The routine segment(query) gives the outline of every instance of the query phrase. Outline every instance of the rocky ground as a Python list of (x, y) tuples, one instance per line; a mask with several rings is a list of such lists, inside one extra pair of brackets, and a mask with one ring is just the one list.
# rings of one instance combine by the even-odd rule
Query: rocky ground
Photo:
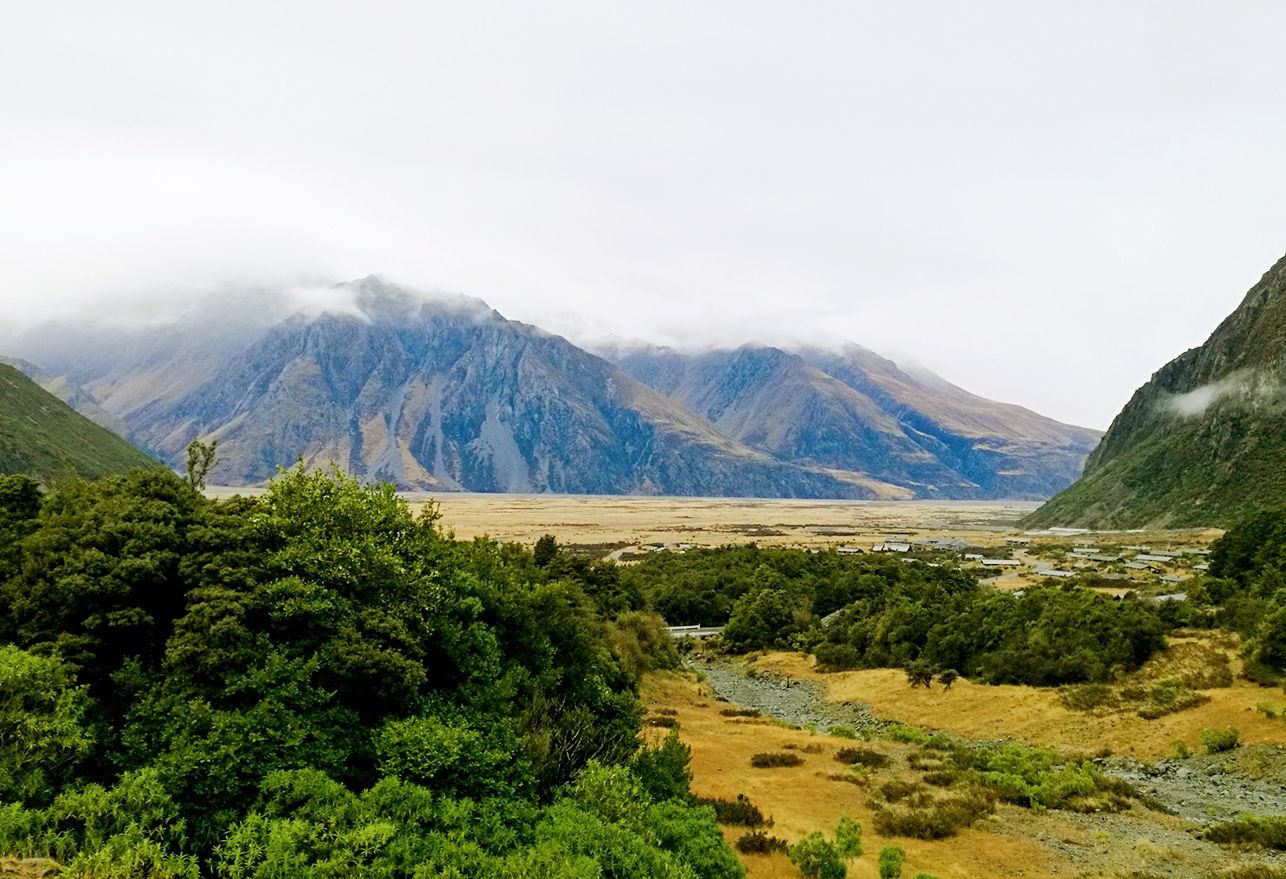
[[(1249, 813), (1256, 815), (1286, 815), (1286, 749), (1276, 746), (1252, 746), (1221, 754), (1149, 762), (1114, 757), (1101, 763), (1103, 770), (1131, 782), (1143, 793), (1173, 813), (1173, 818), (1136, 810), (1118, 814), (1058, 813), (1056, 824), (1026, 809), (1004, 809), (993, 830), (1029, 837), (1087, 872), (1160, 875), (1177, 877), (1206, 876), (1231, 863), (1247, 861), (1286, 866), (1286, 852), (1232, 853), (1200, 838), (1201, 827)], [(865, 704), (828, 702), (823, 683), (757, 675), (720, 661), (693, 662), (690, 668), (703, 674), (717, 697), (789, 724), (814, 728), (823, 733), (836, 724), (877, 735), (886, 725)]]

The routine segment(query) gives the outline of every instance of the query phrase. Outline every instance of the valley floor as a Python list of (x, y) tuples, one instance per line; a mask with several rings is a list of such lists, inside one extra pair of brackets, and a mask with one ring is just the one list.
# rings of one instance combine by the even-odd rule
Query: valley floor
[[(692, 748), (693, 791), (700, 796), (733, 800), (742, 793), (774, 821), (767, 832), (793, 843), (816, 829), (831, 833), (842, 814), (862, 821), (866, 854), (848, 865), (850, 877), (875, 877), (879, 847), (897, 843), (907, 850), (906, 877), (926, 872), (939, 878), (1132, 876), (1207, 877), (1235, 863), (1286, 865), (1286, 856), (1273, 852), (1233, 852), (1199, 838), (1201, 825), (1242, 813), (1281, 814), (1286, 811), (1286, 721), (1265, 717), (1255, 706), (1282, 693), (1237, 681), (1230, 687), (1209, 690), (1210, 702), (1148, 722), (1128, 710), (1084, 712), (1063, 707), (1056, 691), (958, 683), (951, 689), (910, 689), (902, 672), (884, 670), (820, 674), (800, 654), (770, 653), (735, 663), (720, 660), (690, 665), (701, 674), (650, 674), (643, 687), (646, 706), (659, 717), (674, 712), (683, 741)], [(872, 789), (889, 779), (918, 780), (906, 761), (919, 747), (885, 740), (872, 730), (893, 719), (927, 729), (942, 729), (972, 741), (1010, 739), (1068, 750), (1111, 750), (1117, 755), (1101, 764), (1108, 772), (1125, 777), (1176, 814), (1169, 815), (1140, 806), (1118, 814), (1037, 811), (1001, 804), (995, 815), (949, 839), (934, 841), (881, 837), (874, 831)], [(856, 783), (834, 755), (853, 741), (821, 733), (835, 723), (868, 731), (870, 746), (891, 758), (890, 764)], [(1176, 740), (1187, 740), (1195, 754), (1200, 729), (1237, 724), (1247, 745), (1225, 755), (1167, 759)], [(784, 855), (742, 855), (752, 879), (800, 876)], [(768, 769), (751, 767), (752, 754), (786, 749), (804, 758), (801, 766)], [(763, 711), (760, 717), (725, 716), (733, 703)], [(729, 826), (724, 833), (733, 842), (746, 830)], [(648, 734), (660, 737), (666, 729), (652, 726)]]

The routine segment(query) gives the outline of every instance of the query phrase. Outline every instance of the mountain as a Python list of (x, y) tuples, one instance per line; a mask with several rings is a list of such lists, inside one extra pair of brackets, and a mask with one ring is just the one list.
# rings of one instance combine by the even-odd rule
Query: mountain
[(863, 348), (788, 351), (760, 346), (689, 356), (665, 349), (639, 349), (602, 359), (559, 337), (505, 318), (478, 300), (461, 297), (427, 299), (372, 277), (325, 292), (332, 311), (283, 317), (243, 296), (189, 321), (129, 332), (91, 327), (46, 326), (20, 342), (23, 367), (89, 415), (92, 406), (137, 445), (173, 467), (183, 466), (185, 446), (194, 438), (219, 440), (219, 461), (210, 478), (214, 484), (259, 484), (301, 459), (309, 466), (336, 464), (348, 472), (415, 490), (852, 498), (1044, 498), (1070, 484), (1099, 434), (968, 394), (931, 374), (912, 374)]
[(1173, 359), (1137, 390), (1087, 461), (1084, 477), (1036, 511), (1027, 521), (1033, 527), (1064, 526), (1113, 528), (1227, 526), (1251, 510), (1286, 506), (1286, 256), (1252, 287), (1236, 310), (1220, 324), (1204, 344)]
[(1065, 425), (1019, 407), (979, 398), (928, 372), (913, 376), (866, 348), (851, 345), (837, 351), (806, 348), (791, 352), (760, 345), (690, 356), (669, 349), (647, 348), (613, 352), (611, 357), (627, 373), (699, 415), (744, 444), (782, 459), (809, 465), (865, 472), (874, 478), (911, 488), (918, 497), (1042, 499), (1074, 482), (1100, 434), (1093, 430)]
[(52, 395), (63, 401), (71, 408), (91, 421), (123, 437), (128, 436), (128, 427), (124, 420), (102, 409), (88, 392), (65, 376), (50, 376), (36, 365), (22, 359), (0, 356), (0, 363), (7, 364), (15, 368)]
[(9, 364), (0, 363), (0, 473), (29, 475), (44, 482), (74, 476), (90, 479), (122, 473), (134, 467), (157, 467), (156, 462), (120, 437), (82, 416)]
[(364, 478), (389, 480), (404, 489), (625, 494), (866, 498), (911, 497), (912, 492), (857, 472), (787, 463), (743, 445), (605, 361), (539, 329), (503, 318), (480, 301), (462, 298), (424, 301), (373, 277), (346, 286), (356, 304), (352, 310), (291, 319), (267, 329), (225, 335), (207, 345), (158, 340), (130, 359), (76, 355), (85, 345), (65, 346), (58, 366), (94, 393), (100, 406), (127, 421), (132, 441), (173, 465), (181, 464), (185, 446), (196, 437), (219, 440), (219, 459), (210, 481), (225, 484), (258, 484), (302, 458), (309, 467), (334, 463)]

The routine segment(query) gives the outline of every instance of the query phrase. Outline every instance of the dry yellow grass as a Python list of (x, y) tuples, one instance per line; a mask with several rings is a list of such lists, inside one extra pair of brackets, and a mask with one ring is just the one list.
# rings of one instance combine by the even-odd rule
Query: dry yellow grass
[[(1072, 876), (1072, 866), (1031, 841), (984, 828), (1002, 825), (1004, 815), (1017, 809), (1001, 806), (1001, 821), (982, 821), (983, 828), (966, 830), (954, 839), (935, 841), (882, 838), (875, 833), (864, 789), (854, 784), (829, 778), (843, 773), (844, 767), (834, 759), (834, 752), (853, 743), (847, 740), (778, 727), (767, 721), (748, 722), (719, 715), (728, 704), (713, 701), (704, 687), (681, 675), (665, 673), (647, 676), (642, 693), (646, 706), (675, 708), (683, 741), (692, 748), (693, 792), (700, 796), (732, 799), (743, 793), (775, 822), (767, 831), (792, 843), (816, 829), (832, 833), (841, 814), (862, 821), (865, 856), (849, 863), (849, 877), (875, 879), (878, 849), (885, 844), (901, 844), (908, 854), (904, 876), (927, 872), (944, 879), (969, 879), (1000, 876)], [(798, 879), (799, 873), (784, 855), (743, 856), (750, 879)], [(802, 766), (757, 770), (749, 765), (752, 754), (780, 749), (790, 744), (805, 758)], [(893, 755), (908, 751), (909, 747), (886, 742), (878, 746)], [(744, 832), (740, 827), (724, 831), (731, 843)], [(809, 746), (822, 749), (812, 753), (800, 750)]]
[(613, 544), (688, 543), (704, 546), (751, 542), (769, 546), (870, 546), (889, 536), (917, 539), (948, 534), (985, 545), (1003, 543), (1007, 526), (1039, 505), (1031, 502), (909, 502), (594, 496), (445, 494), (441, 495), (406, 495), (414, 508), (430, 499), (439, 504), (443, 524), (463, 540), (485, 535), (496, 539), (530, 544), (547, 532), (555, 535), (561, 544)]
[(824, 674), (816, 671), (810, 656), (783, 652), (764, 655), (755, 665), (766, 672), (825, 682), (831, 700), (867, 702), (879, 717), (929, 729), (946, 729), (974, 739), (1013, 738), (1027, 743), (1095, 752), (1104, 746), (1116, 754), (1151, 759), (1172, 755), (1175, 741), (1184, 741), (1194, 753), (1200, 752), (1199, 735), (1204, 728), (1238, 726), (1244, 743), (1286, 744), (1286, 720), (1271, 720), (1254, 709), (1262, 701), (1274, 702), (1280, 710), (1286, 703), (1282, 692), (1238, 680), (1231, 687), (1203, 690), (1210, 702), (1154, 720), (1145, 720), (1132, 710), (1100, 715), (1063, 707), (1057, 691), (1021, 686), (988, 686), (960, 680), (948, 691), (937, 684), (930, 689), (910, 688), (903, 671), (883, 669)]

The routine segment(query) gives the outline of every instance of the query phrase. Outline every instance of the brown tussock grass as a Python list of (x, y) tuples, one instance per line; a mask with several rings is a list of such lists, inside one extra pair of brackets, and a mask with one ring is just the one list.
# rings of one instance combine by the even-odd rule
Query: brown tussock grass
[[(1200, 753), (1199, 735), (1202, 729), (1238, 726), (1243, 744), (1286, 744), (1286, 720), (1271, 720), (1254, 710), (1262, 700), (1286, 707), (1286, 696), (1278, 689), (1270, 689), (1239, 679), (1230, 687), (1201, 690), (1210, 702), (1153, 720), (1145, 720), (1130, 709), (1101, 715), (1063, 707), (1056, 690), (1019, 686), (989, 686), (958, 680), (949, 692), (940, 686), (912, 689), (901, 670), (884, 669), (822, 674), (814, 668), (811, 656), (775, 651), (754, 662), (759, 671), (825, 682), (831, 700), (867, 702), (879, 717), (933, 730), (946, 729), (970, 738), (989, 740), (1010, 738), (1033, 744), (1093, 752), (1107, 746), (1116, 755), (1155, 759), (1173, 755), (1174, 741), (1183, 740), (1194, 753)], [(1202, 638), (1190, 636), (1176, 639), (1180, 648), (1172, 657), (1161, 656), (1139, 672), (1144, 682), (1177, 675), (1185, 668), (1192, 669), (1193, 657), (1211, 648), (1199, 644)], [(1217, 642), (1213, 649), (1230, 650)], [(1183, 646), (1197, 644), (1196, 650)]]
[[(862, 821), (865, 856), (849, 863), (849, 876), (858, 879), (876, 879), (878, 849), (885, 844), (901, 844), (908, 854), (904, 877), (926, 872), (943, 878), (964, 879), (1017, 875), (1036, 877), (1073, 875), (1072, 866), (1033, 842), (990, 831), (995, 822), (983, 821), (978, 828), (964, 830), (955, 838), (939, 841), (881, 838), (875, 831), (868, 787), (831, 779), (843, 775), (846, 767), (833, 757), (842, 748), (854, 746), (853, 741), (773, 726), (744, 724), (719, 714), (728, 704), (713, 701), (704, 686), (676, 673), (652, 673), (644, 678), (643, 701), (650, 710), (662, 706), (676, 709), (682, 740), (692, 749), (693, 791), (697, 796), (730, 799), (744, 793), (774, 824), (765, 831), (793, 843), (816, 829), (832, 834), (841, 814)], [(798, 879), (799, 873), (784, 855), (741, 856), (751, 879)], [(912, 746), (882, 742), (868, 745), (893, 757), (893, 768), (879, 777), (917, 780), (921, 774), (906, 767), (906, 756), (920, 750)], [(805, 762), (795, 767), (753, 769), (751, 755), (768, 750), (787, 750), (801, 755)], [(745, 832), (744, 828), (724, 828), (725, 835), (731, 843)]]

